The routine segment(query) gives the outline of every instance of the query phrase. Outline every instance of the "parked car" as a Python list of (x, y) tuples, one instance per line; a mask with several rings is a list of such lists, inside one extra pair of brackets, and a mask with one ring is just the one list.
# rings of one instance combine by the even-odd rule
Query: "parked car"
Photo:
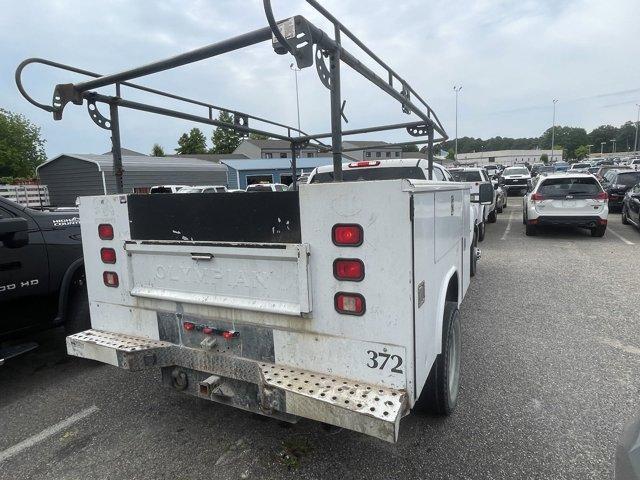
[(612, 170), (619, 170), (623, 169), (630, 170), (630, 168), (629, 167), (613, 165), (601, 165), (595, 174), (596, 178), (601, 181), (604, 177), (607, 171)]
[(288, 190), (288, 186), (284, 184), (274, 183), (261, 183), (257, 184), (248, 185), (245, 192), (280, 192)]
[(506, 167), (499, 178), (499, 184), (508, 194), (514, 191), (524, 194), (526, 192), (531, 181), (531, 175), (528, 169), (523, 166), (517, 166), (513, 167)]
[(153, 194), (164, 193), (176, 193), (180, 190), (184, 188), (190, 188), (186, 185), (157, 185), (159, 186), (154, 186), (150, 188), (149, 193)]
[(532, 177), (536, 176), (541, 168), (545, 167), (547, 166), (543, 163), (535, 163), (531, 165), (530, 173)]
[(496, 165), (486, 165), (483, 167), (487, 172), (487, 173), (491, 178), (496, 177), (499, 175), (500, 168)]
[[(67, 331), (72, 333), (89, 328), (90, 323), (80, 231), (78, 210), (54, 211), (34, 210), (0, 197), (0, 341), (22, 336), (30, 331), (64, 324)], [(30, 349), (33, 344), (24, 344), (4, 350), (0, 347), (0, 362)]]
[(627, 191), (640, 182), (640, 171), (626, 170), (617, 170), (609, 170), (601, 182), (609, 197), (608, 205), (610, 210), (622, 208), (623, 200)]
[(554, 163), (553, 167), (555, 172), (563, 172), (569, 170), (570, 166), (569, 162), (559, 161)]
[(523, 199), (523, 222), (526, 227), (526, 236), (536, 235), (538, 227), (550, 225), (563, 226), (575, 226), (590, 229), (592, 237), (601, 237), (605, 234), (608, 218), (608, 196), (598, 181), (591, 175), (579, 173), (550, 174), (538, 180)]
[[(471, 195), (475, 195), (479, 194), (479, 186), (483, 183), (490, 183), (491, 181), (489, 176), (484, 168), (480, 167), (467, 167), (463, 168), (452, 168), (448, 170), (455, 182), (459, 182), (468, 183), (471, 188)], [(493, 202), (489, 205), (485, 205), (483, 211), (483, 222), (490, 223), (495, 223), (497, 219), (496, 198), (497, 196), (494, 188)]]
[(623, 199), (621, 218), (623, 225), (632, 224), (640, 230), (640, 182), (627, 190)]
[(494, 187), (496, 194), (496, 209), (497, 213), (502, 213), (507, 206), (508, 200), (508, 196), (506, 191), (499, 184), (497, 180), (493, 180), (492, 183)]
[(203, 193), (227, 193), (227, 187), (219, 185), (204, 185), (202, 186), (188, 186), (180, 189), (176, 192), (180, 194)]
[(640, 158), (634, 158), (630, 160), (627, 165), (635, 170), (640, 170)]
[(585, 171), (592, 165), (588, 162), (576, 162), (570, 165), (569, 171), (572, 173), (576, 173), (576, 171)]

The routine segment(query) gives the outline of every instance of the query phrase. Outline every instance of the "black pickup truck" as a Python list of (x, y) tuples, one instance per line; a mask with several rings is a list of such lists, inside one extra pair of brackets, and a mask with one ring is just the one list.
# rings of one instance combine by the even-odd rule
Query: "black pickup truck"
[(69, 332), (75, 332), (89, 328), (90, 323), (80, 233), (78, 210), (58, 211), (34, 210), (0, 197), (0, 342), (5, 342), (0, 344), (0, 364), (6, 359), (33, 348), (34, 343), (6, 346), (6, 341), (25, 337), (29, 332), (63, 324)]

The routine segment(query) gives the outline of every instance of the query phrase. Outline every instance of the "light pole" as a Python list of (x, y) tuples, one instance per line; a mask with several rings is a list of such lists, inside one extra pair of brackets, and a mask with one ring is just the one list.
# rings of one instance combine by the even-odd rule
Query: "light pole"
[(607, 143), (605, 142), (601, 142), (601, 155), (603, 155), (604, 151), (603, 153), (604, 145)]
[(637, 108), (638, 106), (638, 111), (636, 125), (636, 130), (634, 144), (634, 152), (638, 152), (638, 132), (640, 121), (640, 104), (636, 104)]
[(587, 145), (588, 149), (588, 153), (589, 152), (588, 154), (590, 158), (591, 152), (591, 148), (595, 145), (589, 144), (591, 145)]
[(553, 113), (552, 132), (551, 153), (551, 161), (553, 164), (554, 154), (555, 131), (556, 106), (557, 100), (558, 99), (553, 99)]
[[(290, 65), (290, 69), (294, 71), (295, 77), (296, 93), (297, 115), (297, 122), (298, 128), (299, 132), (301, 129), (300, 122), (300, 106), (299, 102), (298, 83), (298, 79), (297, 74), (300, 70), (291, 63)], [(297, 134), (300, 135), (300, 132)]]
[(616, 154), (616, 141), (617, 140), (613, 139), (609, 141), (613, 144), (612, 150), (612, 153)]
[(454, 159), (458, 158), (457, 157), (458, 151), (458, 93), (462, 90), (462, 86), (456, 86), (454, 85), (453, 89), (455, 93), (455, 148)]

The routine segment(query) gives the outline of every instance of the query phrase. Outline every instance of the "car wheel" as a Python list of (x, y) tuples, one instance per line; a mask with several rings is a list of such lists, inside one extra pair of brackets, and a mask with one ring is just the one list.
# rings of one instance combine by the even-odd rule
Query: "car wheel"
[(627, 216), (626, 209), (623, 205), (621, 215), (621, 220), (622, 224), (627, 225), (629, 224), (628, 218)]
[(525, 228), (525, 232), (527, 236), (536, 236), (537, 234), (537, 229), (535, 225), (531, 225), (527, 224)]
[(591, 236), (594, 237), (603, 237), (605, 233), (606, 229), (606, 225), (600, 225), (596, 227), (591, 229)]
[(485, 236), (485, 223), (483, 222), (481, 222), (478, 227), (478, 239), (481, 243), (484, 240)]
[(488, 214), (487, 221), (490, 223), (496, 223), (497, 219), (497, 213), (495, 209)]
[(474, 232), (473, 240), (470, 249), (470, 276), (473, 277), (475, 276), (477, 269), (477, 257), (476, 253), (477, 247), (477, 234)]
[(455, 409), (458, 398), (460, 379), (461, 331), (459, 313), (456, 302), (446, 302), (444, 311), (442, 341), (442, 351), (436, 358), (420, 396), (413, 408), (420, 412), (429, 411), (439, 415), (450, 415)]
[(497, 208), (497, 213), (499, 213), (499, 214), (503, 212), (503, 207), (501, 206)]
[(508, 201), (507, 198), (508, 200), (508, 195), (505, 195), (505, 197), (503, 207), (506, 208), (507, 206)]
[(67, 312), (64, 324), (66, 333), (70, 335), (89, 329), (91, 327), (90, 320), (89, 305), (86, 285), (84, 283), (73, 288), (69, 296)]

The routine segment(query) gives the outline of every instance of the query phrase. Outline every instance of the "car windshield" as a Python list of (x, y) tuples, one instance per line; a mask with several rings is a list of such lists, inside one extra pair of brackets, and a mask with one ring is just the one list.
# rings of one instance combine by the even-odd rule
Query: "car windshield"
[(453, 177), (455, 181), (462, 182), (478, 182), (483, 181), (482, 177), (479, 171), (455, 171), (449, 171)]
[(583, 195), (588, 196), (597, 195), (601, 190), (599, 184), (594, 178), (588, 177), (575, 178), (567, 177), (565, 178), (553, 178), (544, 180), (540, 185), (537, 192), (548, 197), (564, 197), (567, 195)]
[(507, 176), (508, 175), (527, 175), (530, 173), (529, 172), (526, 168), (522, 167), (511, 167), (504, 170), (503, 175)]
[(183, 187), (185, 188), (181, 188), (178, 193), (201, 193), (202, 191), (202, 189), (201, 188), (189, 187)]
[(574, 169), (581, 168), (585, 168), (590, 166), (590, 164), (586, 163), (574, 163), (571, 168)]
[(640, 172), (631, 172), (627, 173), (619, 173), (615, 182), (615, 183), (620, 185), (631, 186), (636, 184), (640, 182)]
[[(418, 167), (384, 167), (382, 168), (363, 168), (343, 170), (343, 181), (357, 181), (378, 180), (401, 179), (425, 179), (424, 171)], [(333, 171), (317, 173), (313, 178), (311, 183), (328, 183), (333, 181)]]

